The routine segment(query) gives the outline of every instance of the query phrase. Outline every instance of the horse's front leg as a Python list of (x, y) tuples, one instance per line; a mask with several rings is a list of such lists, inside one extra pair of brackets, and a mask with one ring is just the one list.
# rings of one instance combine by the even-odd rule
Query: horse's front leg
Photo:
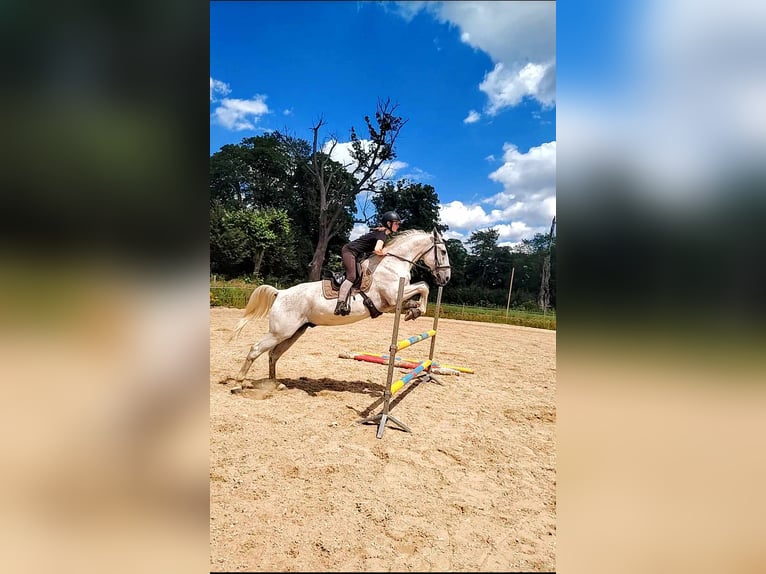
[(414, 303), (411, 298), (419, 294), (420, 296), (420, 304), (413, 307), (409, 307), (405, 316), (405, 320), (412, 320), (426, 313), (429, 290), (427, 283), (423, 282), (418, 282), (416, 283), (405, 286), (403, 293), (403, 301)]

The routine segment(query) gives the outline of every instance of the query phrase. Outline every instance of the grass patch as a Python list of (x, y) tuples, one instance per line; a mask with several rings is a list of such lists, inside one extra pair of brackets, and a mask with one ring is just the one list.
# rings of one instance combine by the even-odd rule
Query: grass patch
[[(506, 324), (556, 330), (556, 312), (533, 312), (510, 308), (506, 318), (506, 309), (477, 307), (478, 306), (445, 304), (441, 305), (440, 318)], [(434, 302), (430, 302), (426, 316), (433, 316)]]
[[(507, 318), (504, 309), (464, 305), (442, 304), (440, 318), (514, 325), (556, 330), (556, 311), (544, 313), (510, 308)], [(244, 308), (252, 292), (257, 285), (241, 280), (223, 282), (217, 281), (210, 284), (210, 305), (237, 308)], [(426, 316), (433, 317), (434, 307), (435, 302), (430, 300)]]
[(216, 287), (210, 286), (210, 306), (217, 306), (239, 308), (241, 309), (245, 307), (250, 296), (255, 287), (254, 286), (248, 287), (224, 286)]

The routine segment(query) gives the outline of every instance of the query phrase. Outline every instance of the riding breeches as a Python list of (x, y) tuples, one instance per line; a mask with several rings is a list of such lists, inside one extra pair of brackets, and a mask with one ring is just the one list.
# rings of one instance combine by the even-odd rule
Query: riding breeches
[(357, 280), (357, 262), (356, 255), (350, 250), (345, 247), (343, 247), (341, 251), (342, 260), (346, 275), (345, 279), (353, 283)]

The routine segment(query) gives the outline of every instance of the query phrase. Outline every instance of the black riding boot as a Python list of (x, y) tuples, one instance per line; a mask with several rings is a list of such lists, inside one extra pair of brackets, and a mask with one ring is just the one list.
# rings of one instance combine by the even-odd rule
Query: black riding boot
[(344, 316), (349, 314), (350, 310), (346, 302), (339, 299), (336, 305), (334, 312), (335, 315), (340, 315)]
[(353, 283), (347, 279), (346, 279), (339, 289), (338, 302), (335, 309), (334, 314), (345, 316), (350, 314), (350, 308), (348, 304), (348, 300)]

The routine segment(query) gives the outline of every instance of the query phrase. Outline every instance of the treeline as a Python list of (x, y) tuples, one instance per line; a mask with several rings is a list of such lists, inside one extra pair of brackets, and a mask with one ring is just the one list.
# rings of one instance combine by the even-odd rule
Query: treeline
[[(330, 158), (330, 148), (325, 154), (317, 143), (322, 120), (314, 128), (314, 143), (277, 132), (242, 139), (241, 143), (225, 145), (210, 157), (210, 272), (223, 279), (242, 278), (284, 287), (319, 278), (322, 269), (341, 271), (340, 249), (348, 240), (355, 221), (356, 197), (366, 191), (370, 201), (363, 208), (364, 223), (375, 224), (379, 214), (391, 209), (396, 210), (404, 220), (400, 230), (415, 229), (448, 231), (448, 227), (439, 221), (439, 198), (433, 186), (403, 179), (393, 182), (380, 179), (380, 164), (395, 158), (394, 144), (399, 131), (406, 121), (394, 115), (395, 107), (379, 102), (374, 124), (365, 116), (369, 136), (364, 143), (352, 129), (352, 157), (356, 163), (355, 174)], [(443, 293), (444, 303), (506, 306), (512, 269), (513, 271), (512, 306), (533, 310), (538, 309), (546, 255), (550, 257), (549, 308), (556, 307), (556, 238), (550, 234), (539, 234), (514, 249), (497, 246), (499, 233), (493, 229), (475, 231), (464, 244), (454, 238), (447, 241), (452, 271), (451, 281)], [(424, 280), (433, 286), (433, 278), (419, 269), (413, 269), (413, 281)]]

